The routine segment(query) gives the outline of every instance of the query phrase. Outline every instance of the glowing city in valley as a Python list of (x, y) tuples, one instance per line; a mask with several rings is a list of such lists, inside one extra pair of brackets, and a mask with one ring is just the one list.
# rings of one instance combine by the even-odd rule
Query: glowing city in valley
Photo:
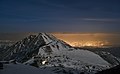
[(101, 47), (105, 45), (108, 45), (110, 43), (106, 41), (86, 41), (74, 42), (64, 41), (67, 43), (71, 45), (71, 46), (78, 47), (91, 46), (97, 47)]
[(97, 47), (105, 47), (108, 46), (106, 47), (113, 45), (115, 45), (115, 43), (118, 43), (118, 40), (114, 40), (119, 38), (117, 37), (120, 37), (119, 35), (109, 34), (54, 34), (54, 36), (55, 36), (61, 40), (62, 40), (71, 45), (71, 46), (78, 47), (92, 46)]

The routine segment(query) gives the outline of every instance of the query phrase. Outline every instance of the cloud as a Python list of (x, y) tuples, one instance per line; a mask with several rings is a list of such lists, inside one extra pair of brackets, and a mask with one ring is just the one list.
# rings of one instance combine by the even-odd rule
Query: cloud
[(93, 21), (106, 22), (120, 22), (120, 19), (115, 19), (117, 18), (113, 19), (103, 18), (84, 18), (81, 20), (89, 21)]

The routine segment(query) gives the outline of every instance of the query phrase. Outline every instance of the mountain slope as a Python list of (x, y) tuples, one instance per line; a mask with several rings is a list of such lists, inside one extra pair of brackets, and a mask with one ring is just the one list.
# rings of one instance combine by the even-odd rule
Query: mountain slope
[(50, 34), (44, 33), (40, 33), (37, 35), (31, 35), (20, 41), (15, 44), (8, 49), (4, 54), (2, 58), (4, 59), (2, 60), (14, 60), (20, 63), (24, 63), (23, 64), (35, 66), (40, 68), (43, 67), (62, 67), (75, 69), (81, 71), (79, 72), (92, 73), (96, 73), (98, 71), (104, 70), (109, 68), (113, 66), (98, 55), (92, 52), (87, 50), (77, 49), (76, 49), (72, 47), (66, 43), (56, 38)]

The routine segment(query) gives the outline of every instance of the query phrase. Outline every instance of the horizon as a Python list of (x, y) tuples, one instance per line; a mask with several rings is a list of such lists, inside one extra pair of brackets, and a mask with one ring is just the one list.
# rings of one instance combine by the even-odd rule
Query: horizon
[[(72, 46), (78, 47), (87, 46), (93, 46), (97, 47), (96, 46), (100, 47), (107, 46), (120, 46), (120, 42), (119, 37), (120, 39), (120, 34), (106, 33), (72, 33), (68, 32), (70, 33), (66, 32), (68, 33), (63, 32), (65, 33), (61, 32), (63, 33), (59, 32), (60, 33), (53, 32), (55, 33), (49, 33), (51, 34), (59, 39), (64, 41)], [(19, 41), (30, 35), (36, 35), (39, 33), (28, 33), (24, 32), (26, 33), (0, 33), (0, 40), (8, 40), (15, 41)]]

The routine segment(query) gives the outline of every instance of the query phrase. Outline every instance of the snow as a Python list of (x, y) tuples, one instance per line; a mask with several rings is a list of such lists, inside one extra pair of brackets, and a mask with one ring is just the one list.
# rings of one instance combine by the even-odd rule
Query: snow
[[(53, 53), (52, 51), (52, 55), (65, 55), (74, 60), (80, 60), (84, 62), (96, 65), (110, 65), (108, 62), (103, 59), (98, 55), (92, 52), (91, 51), (78, 49), (78, 50), (72, 48), (73, 50), (72, 51), (68, 51), (68, 49), (64, 47), (63, 47), (61, 43), (57, 43), (57, 44), (59, 47), (59, 49), (57, 48), (55, 44), (56, 43), (51, 43), (54, 45), (55, 45), (54, 49), (51, 45), (50, 43), (49, 45), (52, 49)], [(46, 56), (46, 53), (44, 51), (44, 47), (39, 49), (39, 54), (43, 54), (41, 55), (45, 54)]]
[[(5, 65), (5, 69), (1, 70), (0, 69), (0, 74), (28, 74), (26, 73), (31, 74), (41, 74), (39, 73), (44, 74), (42, 73), (47, 74), (54, 74), (48, 67), (51, 67), (49, 68), (56, 66), (62, 65), (67, 68), (77, 69), (81, 71), (81, 70), (88, 71), (89, 71), (89, 70), (93, 72), (93, 71), (97, 71), (109, 68), (106, 66), (110, 66), (112, 64), (110, 64), (98, 55), (92, 52), (87, 50), (77, 49), (67, 46), (66, 43), (63, 42), (55, 38), (54, 37), (54, 36), (44, 33), (42, 33), (41, 32), (40, 37), (42, 37), (43, 42), (47, 43), (46, 44), (40, 47), (38, 47), (39, 48), (37, 54), (31, 57), (28, 58), (31, 58), (22, 64), (15, 64), (17, 65), (13, 64)], [(37, 59), (33, 57), (38, 57), (37, 62), (40, 63), (38, 62), (42, 59), (42, 65), (42, 66), (46, 67), (48, 68), (46, 69), (42, 69), (38, 68), (40, 69), (31, 66), (27, 66), (30, 65), (32, 62), (33, 64), (35, 60)], [(38, 44), (36, 43), (41, 41), (41, 39), (34, 39), (36, 40), (31, 42), (34, 44), (36, 45), (34, 45), (32, 46), (36, 46), (36, 49), (38, 45), (39, 46)], [(48, 50), (52, 50), (53, 51), (49, 54), (48, 54), (49, 52), (44, 51), (48, 49)], [(26, 53), (31, 51), (26, 49)], [(39, 64), (38, 65), (40, 68), (41, 66), (41, 64)], [(21, 44), (20, 46), (18, 45), (20, 47), (19, 49), (21, 48)], [(50, 57), (51, 58), (46, 58), (46, 57)], [(93, 66), (95, 67), (93, 70)], [(23, 55), (22, 55), (23, 57), (25, 56)], [(47, 64), (45, 63), (48, 62)], [(27, 65), (23, 65), (24, 64), (25, 64)], [(26, 44), (25, 46), (27, 46)], [(22, 50), (21, 52), (23, 52)], [(43, 58), (41, 57), (45, 57)], [(73, 50), (70, 50), (71, 49)], [(19, 54), (18, 55), (19, 57)]]
[(49, 38), (49, 37), (44, 34), (46, 33), (42, 33), (42, 36), (44, 40), (46, 43), (47, 44), (53, 41)]
[[(86, 50), (77, 49), (71, 48), (66, 48), (62, 42), (58, 41), (53, 41), (53, 42), (47, 45), (48, 47), (49, 45), (52, 50), (52, 54), (53, 56), (57, 55), (58, 56), (65, 55), (73, 60), (79, 60), (89, 64), (98, 65), (105, 65), (109, 66), (110, 64), (98, 55), (90, 51)], [(38, 54), (45, 55), (47, 55), (45, 51), (43, 50), (46, 49), (46, 46), (44, 46), (40, 48)], [(74, 49), (71, 51), (69, 51), (69, 49)], [(51, 46), (54, 45), (54, 47)]]
[(41, 69), (30, 66), (21, 64), (6, 64), (5, 66), (4, 64), (4, 69), (2, 70), (0, 70), (0, 74), (56, 74), (52, 72), (53, 71)]
[(98, 55), (92, 52), (85, 50), (74, 50), (72, 51), (67, 52), (67, 54), (66, 55), (75, 60), (80, 60), (84, 62), (96, 65), (111, 65), (103, 59)]
[(30, 64), (34, 62), (34, 57), (32, 57), (32, 58), (22, 64), (28, 64), (29, 63)]

